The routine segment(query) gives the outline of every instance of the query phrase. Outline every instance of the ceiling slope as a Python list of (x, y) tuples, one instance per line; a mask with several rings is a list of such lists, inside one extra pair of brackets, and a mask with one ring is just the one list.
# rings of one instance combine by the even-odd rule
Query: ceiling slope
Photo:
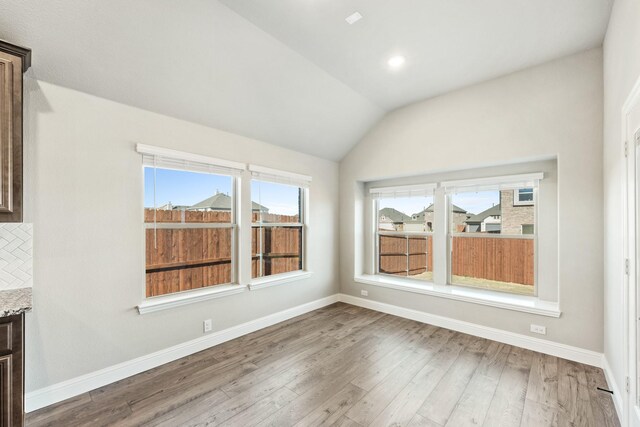
[(383, 110), (343, 83), (217, 1), (205, 0), (108, 0), (5, 0), (0, 3), (0, 38), (34, 49), (32, 73), (39, 79), (144, 109), (214, 127), (333, 160), (340, 160), (361, 137), (383, 114)]
[[(602, 45), (613, 0), (331, 0), (220, 0), (225, 4), (385, 109), (389, 110), (564, 56)], [(406, 56), (406, 65), (400, 70), (391, 73), (386, 62), (393, 55)], [(357, 11), (364, 17), (356, 23), (348, 26), (344, 18)]]

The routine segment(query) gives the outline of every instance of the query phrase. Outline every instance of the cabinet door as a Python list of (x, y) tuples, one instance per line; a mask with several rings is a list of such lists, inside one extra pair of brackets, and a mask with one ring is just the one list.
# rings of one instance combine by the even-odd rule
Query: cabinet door
[(13, 401), (12, 378), (12, 355), (7, 355), (0, 357), (0, 427), (7, 427), (11, 426)]
[(13, 208), (12, 191), (12, 144), (15, 130), (14, 127), (14, 105), (15, 101), (14, 96), (14, 78), (16, 61), (20, 58), (14, 58), (10, 55), (0, 53), (0, 212), (12, 212)]
[(0, 222), (22, 222), (22, 179), (23, 147), (22, 143), (23, 131), (23, 71), (31, 56), (21, 56), (30, 52), (0, 41)]

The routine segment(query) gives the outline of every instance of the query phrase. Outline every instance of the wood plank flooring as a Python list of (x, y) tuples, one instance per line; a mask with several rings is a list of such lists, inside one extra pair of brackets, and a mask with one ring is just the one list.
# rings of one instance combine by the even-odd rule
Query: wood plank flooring
[(596, 387), (607, 387), (602, 370), (562, 359), (432, 326), (340, 303), (289, 320), (27, 415), (27, 426), (322, 426), (490, 426), (619, 426), (611, 396)]

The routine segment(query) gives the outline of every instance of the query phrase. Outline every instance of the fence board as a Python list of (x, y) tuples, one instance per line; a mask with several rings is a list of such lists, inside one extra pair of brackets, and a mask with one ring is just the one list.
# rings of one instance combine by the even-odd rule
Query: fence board
[(529, 285), (534, 285), (534, 241), (530, 239), (507, 239), (484, 237), (454, 237), (452, 244), (452, 275)]
[(433, 270), (432, 243), (432, 236), (414, 236), (410, 237), (402, 236), (393, 236), (381, 235), (379, 239), (379, 269), (381, 273), (405, 276), (412, 276)]
[[(454, 237), (452, 251), (452, 275), (529, 285), (534, 285), (534, 241), (530, 239), (506, 239), (486, 237)], [(433, 271), (433, 258), (432, 254), (433, 242), (432, 237), (380, 236), (379, 243), (379, 271), (388, 274), (410, 276)]]
[[(160, 229), (148, 228), (146, 232), (146, 293), (148, 297), (228, 283), (232, 281), (231, 258), (233, 234), (230, 228)], [(299, 270), (301, 266), (302, 233), (300, 228), (288, 227), (252, 227), (252, 277), (258, 277), (260, 263), (259, 252), (263, 253), (262, 265), (263, 276)], [(231, 217), (229, 212), (219, 211), (190, 211), (145, 209), (145, 223), (230, 223)], [(298, 216), (270, 215), (262, 217), (270, 222), (298, 222)], [(258, 235), (262, 236), (262, 246), (260, 249)], [(254, 212), (254, 221), (259, 217)]]

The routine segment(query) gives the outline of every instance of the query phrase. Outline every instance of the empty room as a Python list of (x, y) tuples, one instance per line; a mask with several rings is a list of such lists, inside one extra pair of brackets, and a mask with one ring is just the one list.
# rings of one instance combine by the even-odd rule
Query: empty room
[(0, 0), (0, 427), (153, 426), (223, 426), (640, 427), (640, 0)]

